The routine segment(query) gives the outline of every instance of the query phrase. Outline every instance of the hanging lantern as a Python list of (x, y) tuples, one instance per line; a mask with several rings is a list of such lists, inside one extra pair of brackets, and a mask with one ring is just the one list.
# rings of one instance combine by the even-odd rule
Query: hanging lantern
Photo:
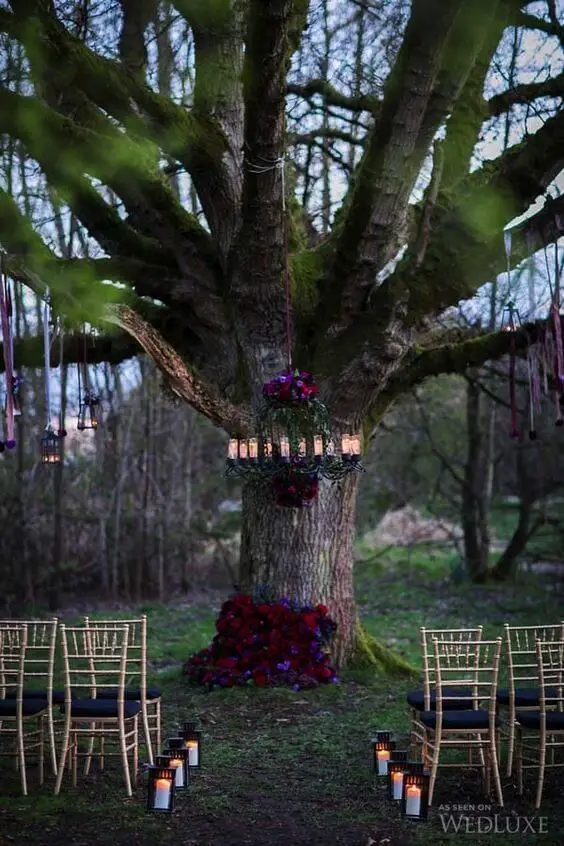
[[(20, 392), (20, 388), (23, 382), (22, 378), (16, 375), (12, 376), (12, 388), (11, 388), (13, 412), (14, 418), (22, 415)], [(4, 415), (7, 415), (8, 411), (8, 395), (6, 392), (4, 403)]]
[[(167, 747), (164, 751), (164, 756), (170, 757), (170, 765), (175, 771), (175, 790), (186, 790), (189, 785), (189, 749), (184, 746), (183, 738), (171, 738), (167, 743)], [(174, 743), (179, 740), (178, 746)]]
[(388, 776), (388, 762), (390, 761), (391, 753), (396, 749), (396, 742), (392, 739), (393, 733), (387, 729), (383, 731), (377, 731), (375, 735), (372, 739), (373, 761), (373, 767), (379, 776)]
[(363, 470), (360, 461), (361, 435), (342, 434), (339, 445), (330, 436), (328, 410), (317, 397), (318, 387), (310, 373), (289, 368), (263, 385), (264, 402), (256, 417), (256, 436), (248, 439), (233, 438), (229, 441), (226, 471), (227, 475), (236, 475), (248, 479), (271, 481), (277, 504), (286, 507), (302, 507), (311, 505), (317, 496), (319, 478), (324, 477), (333, 481), (341, 479), (350, 472)]
[(79, 404), (79, 410), (77, 424), (77, 430), (82, 431), (88, 429), (97, 430), (99, 423), (100, 400), (97, 394), (86, 388)]
[(182, 735), (185, 747), (189, 752), (188, 764), (190, 768), (201, 768), (201, 731), (199, 730), (195, 721), (184, 722)]
[(63, 429), (56, 433), (50, 425), (45, 430), (41, 442), (41, 460), (43, 464), (60, 464), (62, 459), (62, 439), (66, 434)]
[(519, 313), (513, 300), (509, 300), (503, 310), (501, 324), (501, 330), (508, 332), (517, 332), (521, 326), (521, 321)]
[(415, 820), (426, 820), (428, 815), (429, 791), (429, 785), (430, 777), (427, 771), (418, 772), (414, 770), (410, 770), (404, 774), (403, 783), (403, 791), (401, 807), (401, 813), (403, 818)]
[(148, 791), (147, 810), (150, 812), (167, 813), (172, 813), (174, 807), (175, 781), (176, 776), (174, 768), (156, 765), (158, 766), (148, 766), (149, 781), (148, 779)]

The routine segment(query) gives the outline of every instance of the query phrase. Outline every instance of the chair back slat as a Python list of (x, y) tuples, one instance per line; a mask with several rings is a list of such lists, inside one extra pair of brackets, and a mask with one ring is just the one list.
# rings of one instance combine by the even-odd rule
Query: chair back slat
[(121, 626), (107, 627), (102, 631), (95, 627), (80, 626), (72, 627), (61, 625), (61, 636), (65, 678), (65, 700), (69, 705), (73, 695), (82, 698), (96, 698), (99, 688), (115, 690), (118, 705), (123, 709), (126, 672), (127, 667), (129, 626), (125, 625)]
[(23, 697), (23, 691), (27, 642), (27, 625), (20, 625), (7, 624), (0, 627), (0, 699), (15, 698), (9, 694), (14, 694), (16, 699), (20, 704)]
[(435, 639), (443, 644), (450, 645), (450, 649), (448, 653), (450, 661), (455, 662), (457, 652), (463, 653), (466, 648), (470, 648), (471, 644), (482, 640), (483, 626), (472, 628), (446, 629), (431, 629), (424, 627), (420, 627), (421, 646), (423, 659), (424, 677), (424, 711), (430, 711), (431, 693), (436, 683), (436, 673), (434, 643)]
[(546, 710), (564, 712), (564, 638), (558, 641), (550, 641), (544, 642), (538, 639), (536, 645), (540, 694), (539, 698), (541, 717), (541, 729), (543, 722), (546, 727)]
[(126, 681), (127, 685), (134, 685), (137, 678), (141, 694), (141, 701), (145, 700), (147, 685), (147, 615), (142, 615), (138, 618), (130, 618), (92, 621), (88, 616), (84, 618), (85, 625), (93, 629), (100, 630), (100, 639), (97, 643), (103, 644), (108, 642), (109, 633), (113, 628), (125, 625), (129, 626), (129, 636)]
[(514, 697), (516, 688), (539, 687), (537, 651), (537, 641), (549, 643), (558, 642), (564, 640), (564, 621), (559, 623), (540, 626), (511, 626), (505, 624), (504, 631), (508, 670), (509, 697)]
[[(435, 688), (437, 721), (441, 720), (444, 704), (451, 700), (468, 700), (467, 709), (487, 708), (491, 718), (495, 719), (497, 685), (499, 672), (502, 638), (490, 641), (478, 640), (470, 642), (466, 639), (458, 641), (446, 641), (433, 638), (436, 680)], [(467, 692), (458, 690), (463, 687)]]

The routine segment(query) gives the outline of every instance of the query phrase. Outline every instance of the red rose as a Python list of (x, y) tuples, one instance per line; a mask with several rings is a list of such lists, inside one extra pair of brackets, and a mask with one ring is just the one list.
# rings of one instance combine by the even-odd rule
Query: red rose
[(324, 616), (328, 614), (328, 608), (323, 604), (319, 604), (315, 607), (318, 612), (318, 613)]

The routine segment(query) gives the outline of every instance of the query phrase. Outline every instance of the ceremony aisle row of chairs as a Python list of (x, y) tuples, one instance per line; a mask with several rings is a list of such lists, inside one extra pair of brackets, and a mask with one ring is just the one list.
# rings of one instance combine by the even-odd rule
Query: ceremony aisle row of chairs
[[(523, 774), (526, 769), (538, 768), (538, 777), (535, 807), (540, 808), (546, 767), (564, 766), (556, 759), (558, 752), (564, 752), (564, 622), (543, 626), (504, 626), (508, 687), (500, 689), (498, 685), (502, 653), (502, 637), (487, 641), (482, 638), (483, 627), (460, 629), (420, 629), (424, 688), (409, 693), (406, 698), (410, 707), (411, 743), (420, 749), (421, 759), (430, 772), (429, 801), (431, 805), (439, 767), (475, 767), (476, 752), (486, 789), (489, 794), (492, 776), (498, 803), (504, 805), (500, 774), (500, 744), (502, 732), (507, 741), (507, 777), (511, 776), (515, 759), (517, 764), (518, 792), (523, 794)], [(448, 748), (468, 751), (468, 759), (463, 762), (446, 762), (440, 752)], [(499, 708), (507, 708), (506, 720), (502, 721)]]
[[(153, 763), (153, 748), (161, 747), (161, 691), (147, 686), (147, 619), (145, 615), (137, 619), (93, 621), (86, 617), (83, 625), (67, 627), (56, 620), (0, 620), (0, 744), (4, 737), (13, 742), (3, 755), (15, 756), (20, 773), (22, 793), (28, 795), (27, 753), (37, 752), (39, 767), (39, 785), (44, 781), (44, 742), (46, 733), (49, 741), (51, 768), (56, 777), (55, 792), (59, 793), (66, 766), (73, 771), (73, 784), (77, 784), (77, 764), (79, 755), (86, 757), (85, 774), (89, 771), (94, 752), (95, 742), (99, 743), (98, 759), (101, 769), (108, 754), (117, 754), (121, 759), (127, 795), (132, 795), (132, 784), (137, 778), (139, 737), (141, 730), (149, 763)], [(58, 641), (61, 648), (63, 690), (54, 690), (53, 685)], [(108, 752), (105, 739), (116, 740), (120, 752)], [(80, 738), (88, 739), (87, 751), (79, 752)]]

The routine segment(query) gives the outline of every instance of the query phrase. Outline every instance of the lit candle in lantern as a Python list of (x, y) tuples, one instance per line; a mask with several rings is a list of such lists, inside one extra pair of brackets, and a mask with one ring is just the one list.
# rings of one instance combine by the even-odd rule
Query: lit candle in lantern
[(392, 773), (393, 792), (393, 800), (401, 800), (402, 796), (403, 784), (403, 772), (396, 771)]
[(155, 781), (154, 805), (153, 806), (155, 810), (167, 810), (169, 806), (170, 791), (172, 788), (171, 782), (167, 779), (161, 778)]
[(307, 451), (306, 446), (306, 439), (300, 439), (299, 444), (299, 453), (300, 455), (305, 456)]
[(198, 766), (199, 760), (199, 749), (197, 740), (186, 740), (186, 747), (189, 751), (189, 766)]
[(180, 788), (184, 788), (184, 771), (183, 760), (179, 758), (171, 758), (170, 762), (170, 766), (175, 769), (175, 787)]
[(341, 439), (341, 451), (342, 455), (349, 455), (351, 452), (351, 438), (349, 434), (344, 434)]
[(236, 462), (238, 455), (238, 442), (236, 439), (232, 439), (229, 441), (228, 452), (228, 459)]
[(321, 457), (323, 453), (323, 441), (321, 436), (314, 436), (314, 455)]
[(280, 451), (282, 459), (289, 459), (290, 455), (290, 448), (289, 441), (287, 437), (282, 437), (280, 440)]
[(273, 450), (272, 441), (268, 439), (265, 443), (265, 449), (264, 453), (266, 457), (271, 458), (273, 454)]
[(360, 456), (360, 436), (355, 435), (350, 438), (351, 446), (351, 451), (354, 456)]
[(255, 438), (249, 440), (249, 458), (252, 460), (256, 460), (258, 457), (258, 440)]
[(405, 812), (406, 816), (414, 816), (416, 817), (420, 815), (421, 807), (421, 789), (415, 785), (408, 785), (406, 793), (406, 801)]
[(245, 441), (240, 441), (239, 444), (239, 458), (242, 460), (246, 460), (248, 456), (248, 449), (247, 442)]
[(381, 776), (387, 775), (388, 767), (388, 762), (390, 758), (390, 752), (387, 750), (377, 750), (378, 774)]

